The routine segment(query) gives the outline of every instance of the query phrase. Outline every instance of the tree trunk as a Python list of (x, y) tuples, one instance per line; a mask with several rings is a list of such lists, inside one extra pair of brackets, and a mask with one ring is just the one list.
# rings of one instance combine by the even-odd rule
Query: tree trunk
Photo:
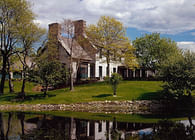
[(25, 89), (26, 77), (26, 73), (24, 69), (23, 74), (23, 78), (21, 92), (21, 94), (24, 98), (25, 96)]
[(2, 74), (0, 88), (0, 95), (3, 95), (4, 91), (4, 87), (6, 76), (6, 69), (7, 61), (7, 57), (5, 56), (3, 56), (3, 65), (1, 73)]
[(107, 63), (107, 73), (106, 73), (109, 78), (110, 76), (110, 63)]
[(9, 74), (9, 91), (10, 93), (14, 93), (14, 85), (13, 85), (11, 76), (10, 72), (8, 72)]
[(110, 58), (109, 53), (111, 52), (107, 51), (107, 55), (106, 59), (107, 63), (107, 67), (106, 70), (107, 68), (106, 74), (109, 78), (110, 76)]
[(9, 134), (11, 121), (12, 115), (12, 113), (9, 113), (8, 122), (7, 126), (8, 125), (7, 127), (6, 138), (8, 140), (8, 136)]
[(26, 79), (23, 79), (22, 84), (21, 93), (22, 97), (25, 97), (25, 87)]
[(24, 132), (24, 120), (25, 116), (22, 112), (20, 120), (21, 123), (22, 135), (26, 134)]
[(4, 135), (5, 137), (4, 132), (3, 120), (3, 116), (1, 112), (0, 115), (0, 139), (3, 140), (5, 139)]
[(21, 94), (24, 99), (25, 96), (25, 91), (26, 77), (26, 73), (27, 67), (26, 60), (27, 52), (24, 53), (23, 64), (23, 73), (22, 77), (23, 81), (22, 83)]
[(12, 79), (10, 71), (10, 62), (8, 58), (8, 63), (7, 61), (8, 66), (7, 70), (9, 78), (9, 92), (12, 93), (14, 92), (14, 86), (12, 82)]
[[(71, 53), (70, 60), (70, 91), (73, 91), (74, 90), (74, 86), (73, 75), (73, 69), (72, 62), (73, 64), (72, 59), (72, 55)], [(72, 50), (71, 51), (72, 53)]]
[(74, 83), (73, 78), (73, 73), (71, 73), (70, 76), (70, 91), (73, 91), (74, 90), (74, 86), (73, 81)]
[(116, 96), (116, 89), (117, 89), (116, 85), (113, 85), (113, 95)]
[(192, 118), (189, 116), (188, 118), (191, 129), (194, 125), (192, 121)]
[[(19, 97), (23, 99), (24, 101), (25, 97), (25, 93), (24, 88), (25, 90), (25, 85), (26, 79), (24, 77), (22, 83), (21, 92), (19, 93)], [(22, 76), (26, 75), (24, 74), (24, 72)]]
[(26, 79), (23, 79), (22, 87), (21, 92), (25, 94), (25, 85)]
[(73, 117), (71, 117), (70, 131), (70, 136), (72, 140), (75, 139), (76, 139), (76, 129), (75, 122), (73, 121), (75, 121)]
[(48, 88), (48, 85), (46, 85), (44, 91), (44, 97), (46, 97)]

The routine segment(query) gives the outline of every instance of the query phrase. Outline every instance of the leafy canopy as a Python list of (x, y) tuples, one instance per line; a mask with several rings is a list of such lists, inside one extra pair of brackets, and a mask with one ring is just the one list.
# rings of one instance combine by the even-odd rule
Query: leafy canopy
[(126, 36), (126, 31), (122, 23), (114, 18), (107, 16), (102, 16), (96, 25), (89, 25), (86, 32), (87, 36), (92, 43), (99, 49), (104, 57), (106, 57), (107, 64), (109, 64), (111, 60), (116, 61), (116, 60), (120, 61), (121, 58), (125, 58), (125, 59), (124, 63), (129, 67), (134, 67), (136, 64), (136, 60), (133, 52), (135, 51), (129, 40)]
[(195, 90), (195, 53), (194, 53), (187, 51), (188, 52), (184, 52), (183, 55), (175, 57), (172, 57), (167, 60), (167, 62), (162, 65), (160, 71), (160, 75), (162, 79), (165, 83), (164, 89), (169, 93), (175, 93), (176, 95), (177, 96), (184, 95), (188, 94), (187, 95), (191, 96), (192, 91)]
[(150, 34), (145, 34), (143, 37), (137, 38), (133, 41), (133, 45), (136, 49), (136, 55), (138, 59), (140, 66), (151, 69), (158, 69), (161, 64), (165, 61), (169, 58), (167, 57), (180, 55), (180, 51), (177, 46), (175, 42), (169, 39), (165, 38), (161, 38), (159, 33), (154, 33)]
[(40, 84), (45, 88), (45, 92), (46, 92), (48, 87), (56, 87), (60, 85), (60, 84), (64, 84), (64, 83), (67, 79), (68, 75), (67, 71), (64, 66), (60, 62), (56, 61), (42, 61), (37, 64), (37, 68), (35, 70), (31, 71), (31, 80)]

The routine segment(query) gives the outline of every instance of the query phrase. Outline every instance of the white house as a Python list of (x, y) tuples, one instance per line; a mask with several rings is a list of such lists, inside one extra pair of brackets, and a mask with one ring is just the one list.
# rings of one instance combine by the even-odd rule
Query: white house
[[(73, 64), (74, 78), (77, 79), (85, 79), (90, 78), (103, 79), (107, 74), (107, 66), (106, 59), (105, 57), (101, 55), (100, 50), (99, 50), (92, 44), (87, 40), (87, 37), (85, 33), (86, 21), (82, 20), (76, 20), (78, 21), (74, 21), (75, 31), (74, 37), (75, 39), (73, 43), (73, 55), (72, 53), (73, 60)], [(49, 38), (56, 38), (56, 47), (58, 50), (58, 55), (59, 61), (63, 63), (67, 66), (69, 67), (70, 59), (70, 48), (68, 44), (68, 39), (61, 34), (61, 25), (58, 23), (53, 23), (49, 25)], [(151, 71), (139, 69), (135, 70), (131, 70), (127, 68), (119, 61), (112, 61), (110, 64), (110, 71), (109, 75), (111, 75), (111, 73), (117, 72), (121, 74), (123, 78), (127, 79), (138, 78), (146, 77), (146, 78), (153, 75), (153, 72)], [(78, 43), (78, 38), (82, 38), (86, 41), (85, 42), (81, 44)]]

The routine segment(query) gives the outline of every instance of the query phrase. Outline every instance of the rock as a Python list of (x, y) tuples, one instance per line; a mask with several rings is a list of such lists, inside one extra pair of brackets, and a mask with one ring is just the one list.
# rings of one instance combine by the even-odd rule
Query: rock
[(129, 113), (133, 113), (131, 112), (138, 113), (149, 113), (151, 109), (152, 110), (154, 109), (156, 110), (163, 106), (159, 103), (161, 102), (153, 101), (149, 101), (145, 100), (139, 101), (111, 101), (105, 100), (107, 101), (95, 101), (86, 103), (66, 104), (44, 104), (28, 105), (24, 104), (18, 105), (0, 105), (0, 110), (3, 111), (59, 111), (78, 111), (85, 112), (108, 113), (125, 113), (123, 114)]

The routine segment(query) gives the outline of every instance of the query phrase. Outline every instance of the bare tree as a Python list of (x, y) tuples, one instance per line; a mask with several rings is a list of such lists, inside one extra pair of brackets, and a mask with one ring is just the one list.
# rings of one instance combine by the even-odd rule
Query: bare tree
[(70, 57), (69, 70), (70, 75), (69, 73), (70, 77), (70, 90), (72, 91), (74, 90), (74, 86), (73, 73), (73, 51), (74, 35), (74, 25), (73, 21), (72, 21), (68, 19), (64, 19), (64, 20), (61, 27), (62, 29), (62, 34), (63, 32), (67, 39), (67, 44), (70, 49), (70, 55), (69, 53)]

